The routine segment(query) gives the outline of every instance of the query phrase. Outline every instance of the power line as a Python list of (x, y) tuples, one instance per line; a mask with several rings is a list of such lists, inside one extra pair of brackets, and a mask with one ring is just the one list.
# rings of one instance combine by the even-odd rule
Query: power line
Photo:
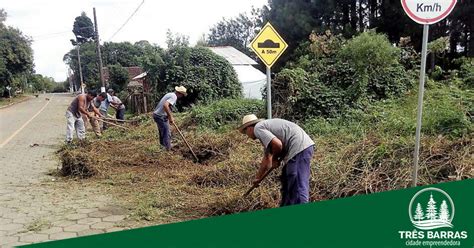
[[(57, 36), (64, 36), (69, 33), (74, 33), (70, 30), (66, 31), (65, 31), (50, 33), (37, 35), (31, 36), (35, 41), (47, 39), (53, 38)], [(88, 26), (79, 28), (80, 29), (84, 29), (93, 28), (93, 26)]]
[(143, 4), (144, 4), (145, 0), (142, 0), (142, 2), (140, 4), (135, 10), (129, 17), (121, 26), (107, 41), (109, 41), (118, 33), (122, 30), (122, 29), (130, 20), (137, 12)]

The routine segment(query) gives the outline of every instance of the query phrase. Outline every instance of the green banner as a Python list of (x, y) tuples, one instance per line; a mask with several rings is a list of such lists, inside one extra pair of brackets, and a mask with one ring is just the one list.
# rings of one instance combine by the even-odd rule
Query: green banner
[(31, 247), (184, 247), (190, 248), (213, 247), (395, 247), (474, 247), (474, 179), (461, 181), (380, 193), (301, 205), (205, 219), (91, 236), (31, 245)]

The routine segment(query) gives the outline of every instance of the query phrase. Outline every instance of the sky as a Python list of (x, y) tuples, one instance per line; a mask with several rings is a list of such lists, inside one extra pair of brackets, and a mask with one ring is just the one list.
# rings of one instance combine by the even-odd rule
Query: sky
[(266, 4), (268, 0), (170, 0), (166, 1), (154, 0), (145, 0), (137, 12), (118, 34), (112, 36), (132, 14), (143, 0), (11, 0), (2, 0), (1, 8), (5, 9), (8, 15), (6, 24), (19, 29), (26, 35), (33, 39), (32, 47), (34, 52), (34, 60), (36, 72), (53, 78), (57, 81), (64, 81), (67, 76), (67, 67), (62, 60), (64, 55), (73, 47), (69, 40), (74, 38), (72, 31), (74, 20), (83, 10), (93, 22), (93, 7), (96, 8), (97, 19), (101, 43), (108, 41), (119, 42), (125, 41), (134, 42), (141, 40), (146, 40), (166, 48), (165, 40), (167, 30), (189, 36), (191, 46), (204, 34), (208, 34), (210, 28), (223, 18), (229, 18), (236, 17), (239, 13), (250, 12), (252, 6), (259, 8)]

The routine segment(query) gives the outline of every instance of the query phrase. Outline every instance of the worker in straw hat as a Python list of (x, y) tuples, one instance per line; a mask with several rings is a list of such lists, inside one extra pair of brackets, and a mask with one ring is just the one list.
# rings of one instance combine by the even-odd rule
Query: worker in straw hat
[(251, 139), (258, 139), (262, 144), (264, 148), (264, 156), (253, 184), (257, 187), (263, 176), (272, 166), (277, 167), (280, 163), (284, 164), (281, 177), (281, 191), (282, 197), (280, 206), (284, 206), (305, 203), (309, 201), (310, 162), (314, 151), (314, 143), (304, 130), (295, 123), (285, 120), (276, 118), (267, 120), (258, 119), (254, 114), (243, 116), (242, 124), (239, 128), (240, 132), (247, 135)]
[(174, 120), (171, 109), (171, 106), (176, 104), (177, 100), (187, 95), (187, 89), (183, 86), (176, 86), (174, 92), (168, 93), (164, 96), (163, 96), (153, 112), (153, 118), (156, 123), (158, 128), (160, 144), (168, 150), (172, 149), (171, 148), (171, 136), (169, 124), (173, 124)]

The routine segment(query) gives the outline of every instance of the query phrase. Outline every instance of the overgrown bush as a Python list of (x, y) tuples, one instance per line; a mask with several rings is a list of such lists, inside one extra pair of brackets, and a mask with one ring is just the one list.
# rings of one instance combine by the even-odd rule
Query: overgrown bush
[(109, 70), (110, 78), (110, 87), (116, 91), (114, 92), (119, 92), (123, 91), (126, 87), (128, 82), (130, 81), (128, 72), (125, 68), (118, 64), (117, 64), (115, 65), (108, 66)]
[[(325, 119), (320, 117), (314, 118), (304, 121), (303, 125), (308, 132), (317, 135), (333, 135), (343, 132), (346, 136), (350, 133), (353, 137), (360, 137), (374, 129), (378, 130), (385, 135), (389, 137), (414, 137), (416, 126), (417, 98), (417, 91), (403, 98), (387, 100), (372, 104), (363, 110), (353, 110), (347, 111), (343, 117)], [(470, 110), (474, 107), (470, 100), (474, 98), (474, 93), (463, 91), (453, 87), (443, 86), (439, 86), (439, 88), (434, 88), (426, 92), (424, 103), (422, 125), (422, 133), (425, 135), (441, 135), (453, 137), (461, 137), (470, 133), (474, 130), (474, 126), (470, 116)]]
[(189, 95), (181, 102), (185, 105), (198, 102), (206, 104), (219, 99), (226, 98), (234, 98), (241, 97), (242, 93), (242, 87), (232, 66), (223, 58), (215, 54), (207, 48), (199, 47), (194, 48), (188, 47), (176, 47), (168, 51), (164, 56), (165, 67), (158, 83), (158, 94), (163, 94), (171, 90), (177, 85), (183, 85), (189, 89)]
[(335, 117), (350, 109), (362, 109), (375, 100), (385, 99), (399, 96), (412, 86), (412, 81), (404, 66), (400, 64), (401, 54), (400, 49), (392, 46), (386, 37), (371, 31), (362, 34), (346, 42), (341, 36), (334, 36), (329, 31), (320, 36), (312, 34), (310, 38), (312, 42), (306, 50), (308, 54), (304, 55), (304, 49), (300, 47), (298, 51), (301, 55), (295, 62), (289, 63), (287, 68), (277, 74), (274, 81), (272, 94), (274, 101), (275, 115), (291, 119), (306, 119), (314, 116)]
[(273, 84), (274, 114), (277, 116), (293, 120), (300, 119), (304, 119), (309, 116), (333, 116), (340, 112), (345, 103), (342, 91), (333, 87), (325, 85), (319, 81), (317, 77), (309, 74), (301, 69), (298, 68), (294, 69), (283, 69), (276, 77)]
[(188, 121), (197, 124), (198, 126), (216, 129), (226, 124), (235, 124), (236, 127), (244, 115), (251, 114), (255, 114), (261, 117), (264, 109), (264, 102), (260, 100), (248, 99), (224, 99), (212, 103), (208, 105), (199, 106), (192, 108)]
[(460, 67), (459, 76), (461, 77), (463, 82), (466, 87), (473, 88), (474, 86), (474, 58), (462, 58), (457, 61), (461, 64)]
[(356, 75), (362, 78), (361, 85), (366, 90), (368, 98), (379, 99), (384, 99), (390, 97), (399, 95), (411, 85), (411, 81), (406, 75), (406, 71), (403, 66), (399, 63), (400, 55), (400, 49), (391, 45), (386, 36), (381, 34), (377, 34), (373, 31), (369, 31), (361, 34), (353, 39), (348, 41), (346, 45), (341, 50), (338, 55), (340, 59), (352, 65), (356, 71)]

